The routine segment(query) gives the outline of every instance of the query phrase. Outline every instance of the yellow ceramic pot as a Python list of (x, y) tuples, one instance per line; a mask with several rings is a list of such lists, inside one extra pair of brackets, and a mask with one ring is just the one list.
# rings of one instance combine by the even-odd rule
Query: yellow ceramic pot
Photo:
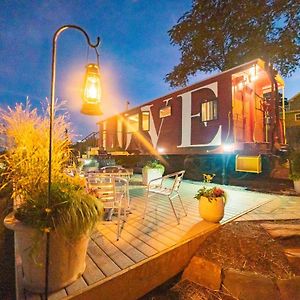
[(201, 218), (202, 218), (207, 221), (216, 223), (220, 221), (223, 218), (224, 214), (225, 199), (224, 197), (206, 198), (208, 197), (201, 196), (199, 202), (199, 211)]

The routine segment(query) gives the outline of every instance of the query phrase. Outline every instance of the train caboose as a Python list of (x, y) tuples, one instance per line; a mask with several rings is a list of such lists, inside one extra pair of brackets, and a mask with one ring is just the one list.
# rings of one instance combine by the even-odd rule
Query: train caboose
[[(260, 59), (256, 59), (166, 95), (99, 122), (99, 146), (111, 154), (129, 153), (134, 156), (136, 161), (151, 157), (156, 157), (164, 161), (169, 172), (183, 168), (187, 170), (187, 176), (193, 178), (202, 178), (202, 173), (218, 173), (221, 177), (225, 167), (232, 168), (228, 172), (237, 175), (237, 172), (256, 173), (268, 172), (267, 158), (285, 142), (284, 109), (283, 93), (284, 81), (276, 71)], [(116, 155), (116, 159), (126, 164), (126, 160)]]

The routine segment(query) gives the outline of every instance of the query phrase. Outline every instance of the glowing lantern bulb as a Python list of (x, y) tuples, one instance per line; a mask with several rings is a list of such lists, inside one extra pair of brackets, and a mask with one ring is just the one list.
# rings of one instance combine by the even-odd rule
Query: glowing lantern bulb
[(100, 74), (98, 65), (94, 64), (88, 64), (86, 67), (86, 72), (84, 84), (83, 97), (83, 102), (81, 110), (81, 113), (89, 115), (101, 115), (102, 113), (100, 106), (101, 92), (100, 78)]

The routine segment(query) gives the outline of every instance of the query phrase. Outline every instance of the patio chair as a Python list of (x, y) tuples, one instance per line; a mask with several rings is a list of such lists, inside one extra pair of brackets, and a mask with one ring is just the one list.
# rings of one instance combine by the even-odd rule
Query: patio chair
[(166, 175), (162, 177), (157, 178), (150, 181), (147, 187), (147, 193), (143, 219), (147, 211), (148, 203), (150, 197), (155, 195), (159, 195), (168, 197), (170, 203), (178, 224), (180, 224), (180, 219), (177, 214), (172, 201), (174, 198), (178, 197), (185, 216), (188, 216), (185, 209), (181, 198), (179, 193), (179, 189), (185, 172), (184, 170)]
[(117, 214), (117, 240), (119, 240), (125, 221), (126, 222), (130, 207), (130, 202), (128, 185), (128, 181), (124, 178), (119, 177), (115, 176), (108, 176), (102, 173), (94, 173), (89, 176), (87, 180), (87, 186), (89, 191), (102, 201), (104, 207), (105, 213), (104, 217), (106, 221), (112, 221), (113, 214)]

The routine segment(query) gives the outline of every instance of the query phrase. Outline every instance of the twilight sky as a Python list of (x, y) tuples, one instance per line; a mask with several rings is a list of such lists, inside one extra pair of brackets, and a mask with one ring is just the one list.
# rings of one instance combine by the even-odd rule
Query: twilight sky
[[(40, 102), (45, 102), (45, 97), (50, 97), (51, 57), (52, 37), (57, 28), (65, 24), (76, 24), (86, 30), (93, 43), (99, 35), (102, 41), (100, 51), (100, 64), (102, 75), (102, 107), (105, 114), (101, 118), (123, 111), (126, 106), (126, 100), (133, 107), (171, 92), (168, 84), (164, 82), (164, 77), (179, 60), (179, 52), (177, 48), (170, 45), (168, 31), (186, 11), (190, 9), (192, 0), (108, 0), (32, 1), (0, 0), (0, 106), (13, 105), (17, 102), (24, 102), (27, 95), (33, 106), (40, 106)], [(93, 50), (88, 51), (86, 41), (83, 35), (75, 30), (69, 29), (60, 35), (58, 42), (57, 55), (57, 72), (56, 97), (66, 100), (71, 114), (71, 120), (74, 130), (78, 135), (78, 139), (97, 129), (96, 122), (100, 119), (79, 114), (81, 103), (80, 95), (85, 66), (89, 62), (96, 62)], [(290, 98), (300, 91), (300, 69), (292, 77), (286, 79), (286, 97)], [(190, 83), (198, 81), (210, 75), (200, 73), (197, 77), (191, 78)]]

